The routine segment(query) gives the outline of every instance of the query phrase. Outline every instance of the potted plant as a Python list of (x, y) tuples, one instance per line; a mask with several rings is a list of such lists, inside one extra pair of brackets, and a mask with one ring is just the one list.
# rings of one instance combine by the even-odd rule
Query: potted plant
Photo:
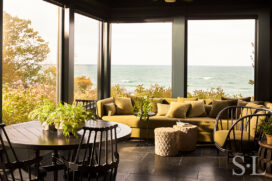
[(56, 107), (54, 103), (48, 99), (42, 99), (38, 107), (31, 112), (30, 111), (29, 118), (33, 120), (37, 119), (36, 120), (40, 121), (43, 130), (50, 130), (54, 129), (54, 121), (52, 119), (52, 114), (55, 110)]
[(263, 121), (260, 125), (260, 127), (265, 135), (266, 135), (267, 140), (267, 144), (272, 145), (272, 118), (271, 118), (267, 121)]
[(71, 132), (74, 136), (77, 136), (77, 131), (85, 124), (85, 120), (91, 119), (95, 119), (93, 113), (89, 111), (88, 111), (82, 106), (78, 106), (65, 103), (64, 104), (60, 103), (56, 106), (55, 112), (52, 113), (52, 118), (54, 122), (55, 126), (56, 129), (62, 131), (65, 136), (69, 136)]
[(149, 117), (148, 113), (152, 111), (152, 105), (148, 96), (143, 96), (145, 97), (136, 97), (136, 99), (135, 99), (137, 103), (138, 104), (135, 104), (133, 108), (134, 108), (134, 112), (135, 112), (137, 116), (141, 117), (142, 120), (147, 120), (148, 116)]
[(71, 132), (74, 136), (77, 136), (77, 131), (85, 124), (85, 120), (91, 119), (95, 119), (93, 112), (89, 111), (88, 111), (82, 106), (71, 105), (66, 103), (62, 104), (63, 103), (60, 103), (56, 105), (51, 101), (47, 99), (43, 99), (45, 100), (42, 100), (41, 105), (30, 113), (29, 117), (32, 119), (36, 119), (40, 121), (42, 125), (43, 130), (56, 129), (61, 131), (65, 136), (69, 136)]

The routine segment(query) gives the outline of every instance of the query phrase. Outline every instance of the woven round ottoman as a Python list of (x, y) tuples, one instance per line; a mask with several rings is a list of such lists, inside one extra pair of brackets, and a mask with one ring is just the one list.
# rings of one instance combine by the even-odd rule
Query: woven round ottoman
[(174, 128), (164, 127), (160, 128), (156, 128), (154, 131), (155, 135), (155, 154), (162, 156), (174, 156), (178, 154), (177, 141), (177, 136), (178, 130), (177, 132)]
[(177, 142), (178, 147), (177, 145), (179, 151), (192, 151), (196, 149), (197, 137), (197, 126), (189, 124), (183, 126), (175, 125), (174, 124), (173, 128), (178, 131)]

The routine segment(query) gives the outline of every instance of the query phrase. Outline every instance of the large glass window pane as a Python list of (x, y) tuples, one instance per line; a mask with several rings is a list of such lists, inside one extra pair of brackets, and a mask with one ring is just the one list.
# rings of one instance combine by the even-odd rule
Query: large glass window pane
[(254, 96), (254, 58), (255, 36), (255, 20), (189, 20), (188, 25), (188, 96), (197, 96), (201, 98), (205, 98), (209, 97), (214, 98), (218, 98), (223, 95), (228, 96), (240, 97), (247, 96)]
[(75, 99), (82, 99), (97, 100), (97, 71), (98, 49), (98, 44), (99, 34), (98, 29), (99, 25), (99, 21), (77, 14), (75, 14), (75, 59), (74, 74), (75, 78), (74, 83), (74, 95)]
[(112, 96), (124, 96), (135, 95), (139, 96), (147, 95), (151, 97), (171, 97), (171, 83), (172, 37), (172, 23), (135, 23), (131, 24), (112, 24), (112, 67), (111, 80), (112, 88), (111, 90)]
[(28, 115), (39, 103), (41, 99), (46, 98), (56, 102), (56, 77), (57, 71), (56, 67), (57, 63), (58, 20), (58, 7), (40, 0), (4, 0), (3, 37), (3, 103), (2, 107), (3, 111), (3, 122), (7, 124), (11, 124), (20, 122), (29, 121)]

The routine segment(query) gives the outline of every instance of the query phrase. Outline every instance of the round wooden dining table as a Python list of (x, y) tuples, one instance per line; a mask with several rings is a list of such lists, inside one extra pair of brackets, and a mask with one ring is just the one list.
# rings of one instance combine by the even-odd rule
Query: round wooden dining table
[[(63, 165), (57, 165), (55, 158), (58, 156), (58, 150), (69, 150), (76, 149), (79, 145), (81, 138), (82, 133), (83, 135), (83, 130), (78, 130), (78, 136), (73, 136), (65, 137), (62, 132), (56, 131), (46, 131), (42, 129), (40, 122), (36, 121), (31, 121), (29, 122), (20, 123), (6, 126), (5, 129), (12, 145), (15, 148), (19, 148), (35, 150), (36, 154), (36, 157), (39, 157), (41, 150), (53, 150), (52, 157), (52, 165), (42, 166), (48, 171), (54, 171), (54, 180), (57, 180), (58, 174), (57, 170), (63, 169)], [(117, 140), (118, 142), (129, 138), (131, 133), (131, 128), (127, 125), (115, 122), (106, 121), (100, 120), (87, 120), (84, 126), (87, 127), (100, 128), (112, 126), (116, 124), (118, 125), (116, 130), (117, 136)]]

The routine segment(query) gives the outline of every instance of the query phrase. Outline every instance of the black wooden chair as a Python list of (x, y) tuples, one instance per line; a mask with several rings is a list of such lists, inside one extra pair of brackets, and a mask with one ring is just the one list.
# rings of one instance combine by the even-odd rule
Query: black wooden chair
[(117, 172), (119, 161), (119, 156), (117, 148), (117, 135), (116, 131), (117, 125), (114, 126), (99, 128), (83, 127), (83, 134), (79, 145), (77, 150), (72, 151), (73, 153), (68, 155), (69, 159), (62, 157), (57, 159), (59, 164), (63, 164), (66, 165), (68, 173), (67, 172), (68, 180), (93, 180), (91, 179), (100, 180), (115, 180)]
[(95, 114), (96, 110), (97, 105), (96, 107), (96, 105), (97, 101), (95, 100), (89, 100), (81, 99), (76, 99), (75, 101), (77, 106), (78, 105), (82, 105), (88, 110), (90, 110), (94, 112)]
[[(11, 144), (8, 136), (5, 130), (5, 124), (0, 124), (0, 140), (1, 144), (0, 149), (0, 179), (4, 181), (12, 180), (13, 181), (18, 180), (22, 181), (29, 180), (29, 181), (42, 180), (46, 176), (46, 172), (42, 169), (39, 168), (39, 164), (42, 159), (41, 157), (36, 158), (31, 160), (19, 161), (14, 149)], [(5, 140), (6, 144), (3, 144)]]
[(220, 111), (216, 118), (214, 130), (214, 139), (215, 145), (220, 151), (227, 152), (228, 157), (238, 153), (238, 154), (249, 155), (254, 153), (258, 148), (258, 142), (263, 136), (262, 130), (260, 130), (258, 125), (263, 121), (270, 119), (272, 113), (271, 110), (264, 108), (256, 107), (234, 106), (230, 106)]

